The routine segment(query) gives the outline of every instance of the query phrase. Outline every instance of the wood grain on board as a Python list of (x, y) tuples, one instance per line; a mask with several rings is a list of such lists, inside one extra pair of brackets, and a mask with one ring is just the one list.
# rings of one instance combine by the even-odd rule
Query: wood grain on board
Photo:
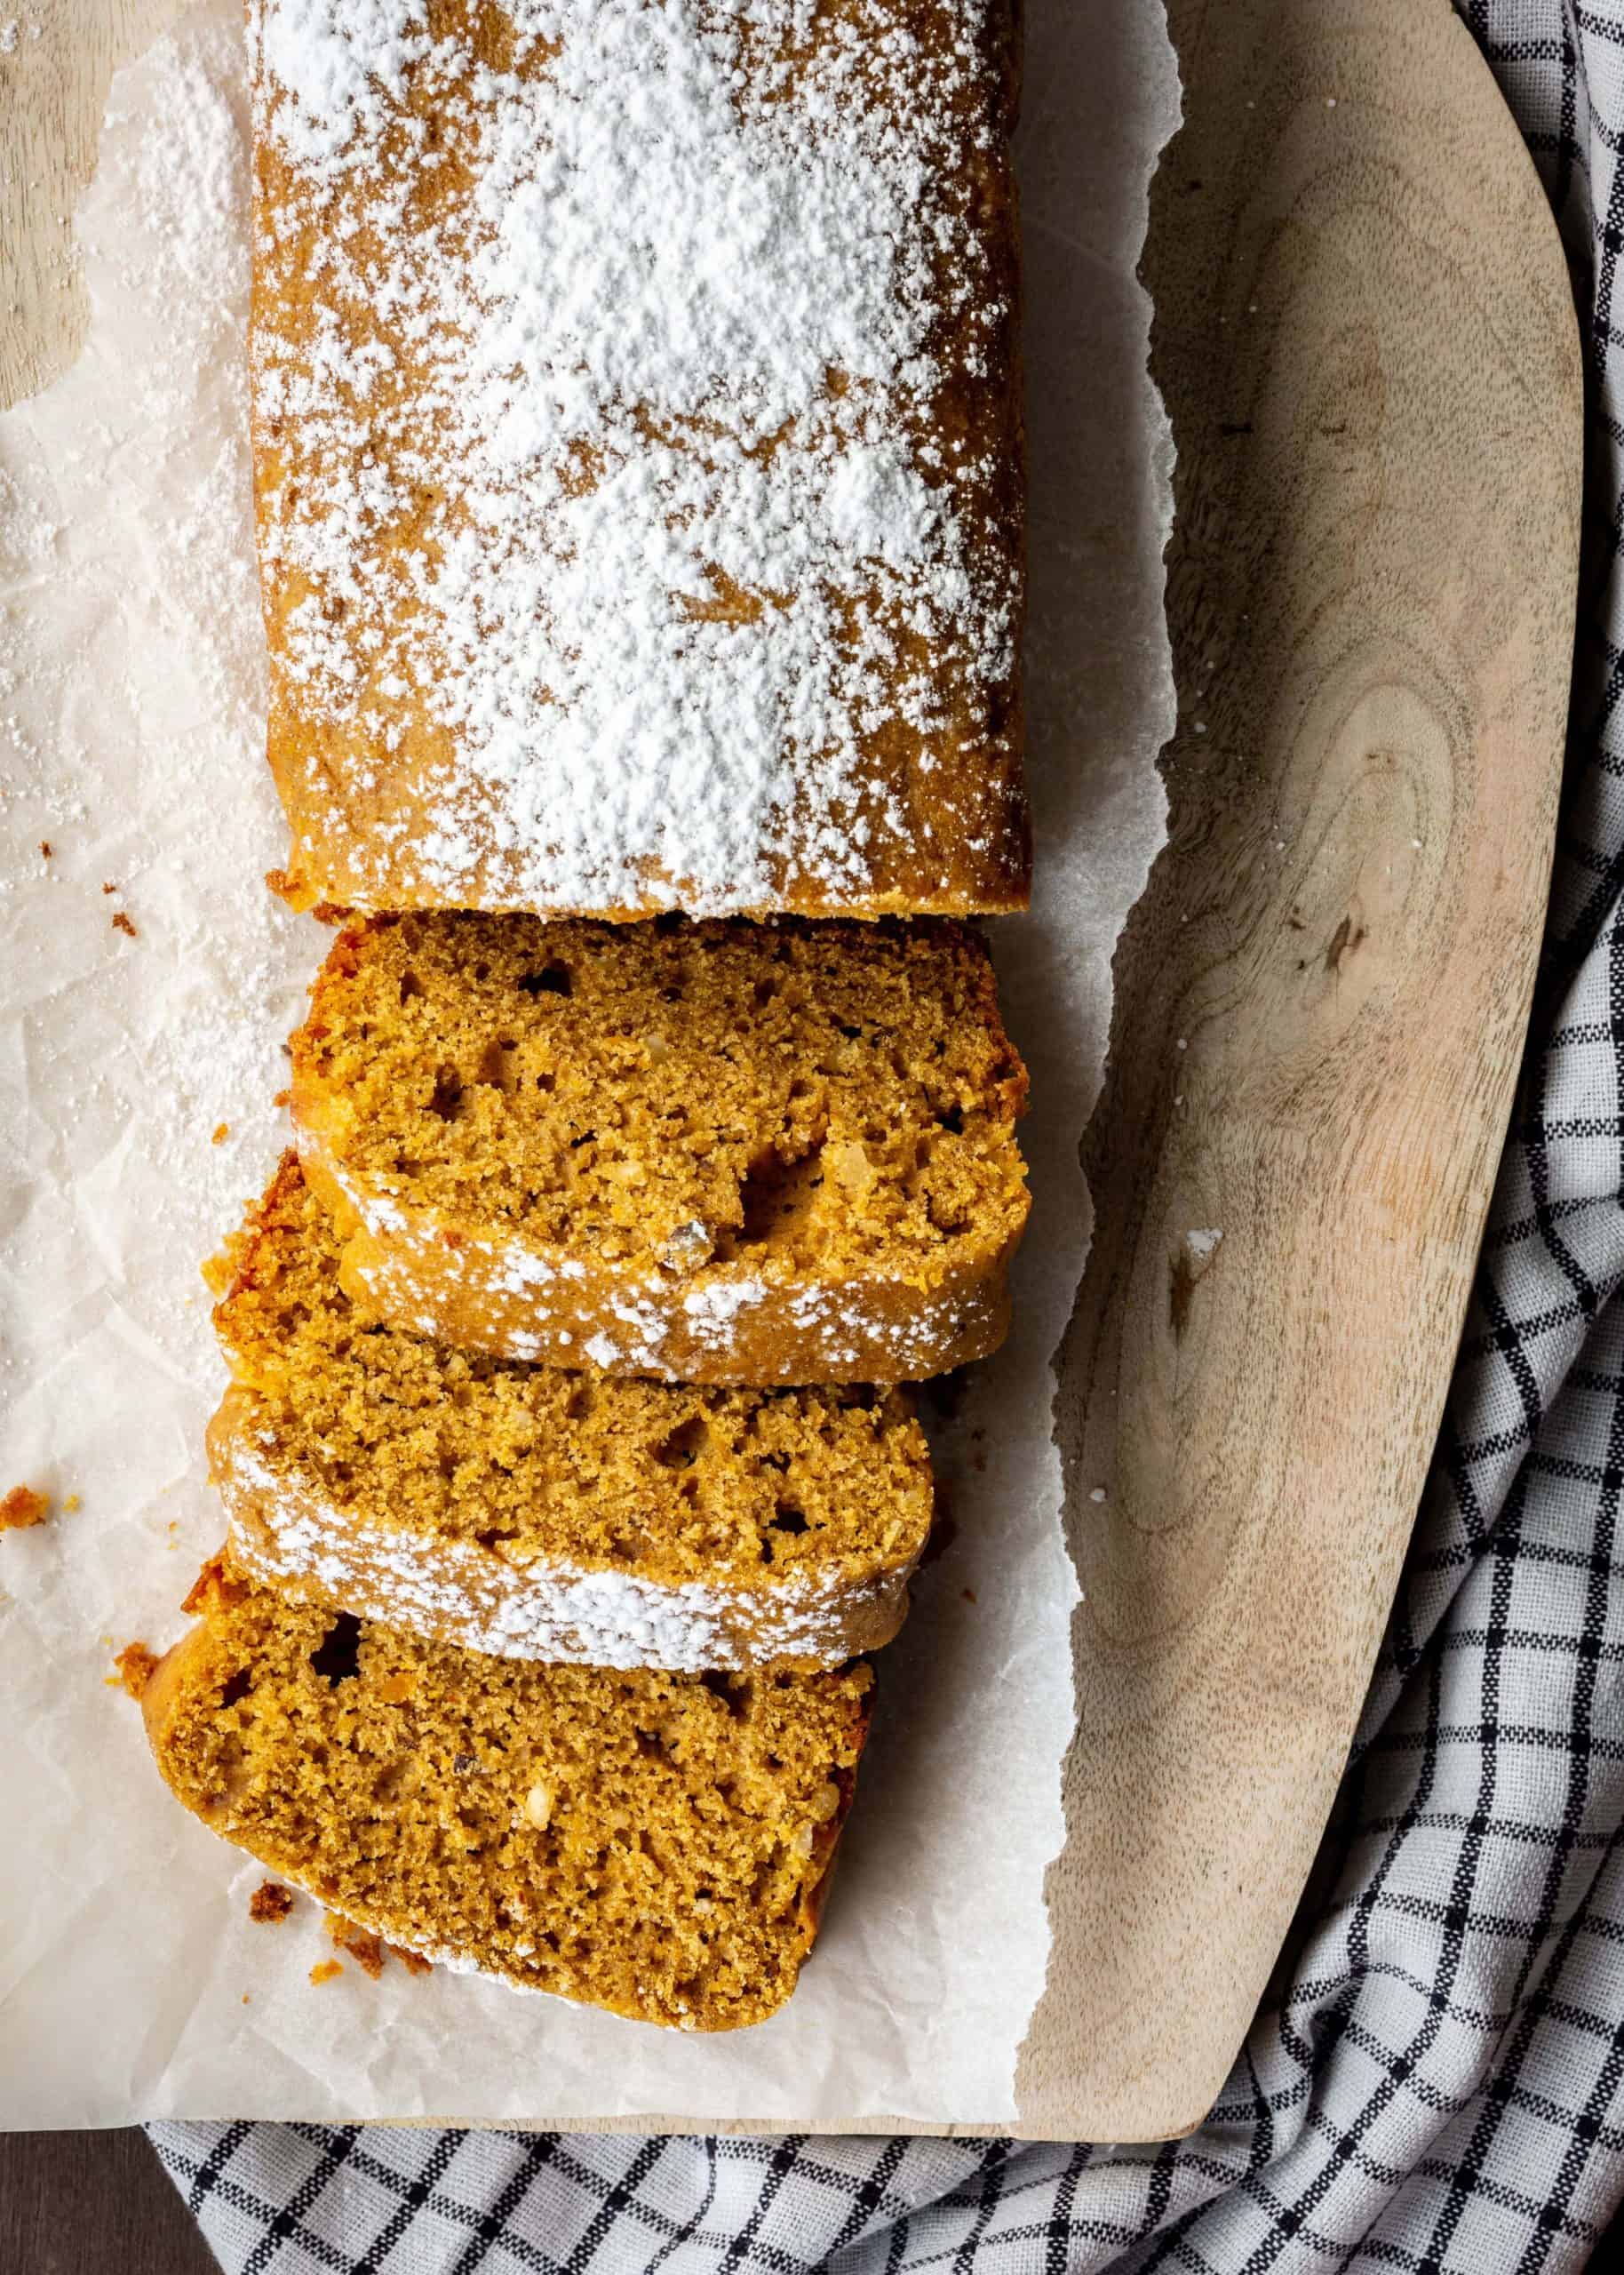
[(1111, 1071), (1084, 1149), (1097, 1232), (1061, 1372), (1071, 1539), (1085, 1596), (1075, 1635), (1079, 1723), (1066, 1769), (1067, 1848), (1050, 1876), (1055, 1949), (1018, 2079), (1024, 2128), (1103, 2140), (1174, 2135), (1203, 2117), (1232, 2062), (1292, 1918), (1351, 1740), (1437, 1426), (1519, 1058), (1544, 912), (1571, 666), (1580, 479), (1580, 371), (1568, 279), (1541, 189), (1485, 67), (1445, 0), (1174, 0), (1188, 116), (1155, 183), (1146, 270), (1157, 308), (1152, 357), (1179, 450), (1167, 594), (1182, 722), (1167, 762), (1171, 839), (1118, 947)]
[(78, 193), (93, 171), (107, 88), (115, 68), (141, 51), (179, 12), (183, 0), (57, 0), (48, 7), (38, 0), (35, 7), (15, 12), (16, 42), (0, 59), (0, 409), (41, 390), (70, 364), (82, 342), (86, 312), (72, 238), (71, 216)]
[[(1579, 498), (1580, 376), (1567, 280), (1542, 195), (1486, 70), (1444, 0), (1172, 0), (1188, 115), (1155, 188), (1146, 272), (1158, 304), (1156, 363), (1181, 454), (1168, 595), (1183, 720), (1168, 762), (1172, 838), (1118, 951), (1111, 1074), (1085, 1147), (1099, 1226), (1061, 1374), (1072, 1545), (1087, 1597), (1074, 1630), (1080, 1725), (1066, 1766), (1067, 1846), (1051, 1873), (1052, 1965), (1018, 2071), (1019, 2132), (1044, 2137), (1158, 2138), (1198, 2122), (1224, 2078), (1287, 1929), (1356, 1722), (1437, 1425), (1510, 1096), (1544, 905), (1569, 668)], [(0, 403), (36, 388), (72, 357), (79, 320), (61, 220), (90, 162), (109, 70), (175, 11), (169, 0), (59, 0), (51, 38), (0, 60), (0, 96), (26, 153), (0, 192)], [(863, 2111), (818, 2130), (898, 2130), (892, 2117)], [(694, 2121), (640, 2118), (611, 2129), (695, 2130)]]

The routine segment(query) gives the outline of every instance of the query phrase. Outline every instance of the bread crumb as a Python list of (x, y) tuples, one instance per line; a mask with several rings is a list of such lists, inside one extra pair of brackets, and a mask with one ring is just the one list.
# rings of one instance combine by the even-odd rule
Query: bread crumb
[(158, 1664), (158, 1656), (139, 1640), (127, 1644), (115, 1656), (114, 1663), (118, 1673), (107, 1679), (108, 1683), (120, 1685), (130, 1697), (138, 1701), (141, 1698)]
[(62, 1504), (64, 1513), (76, 1513), (82, 1505), (81, 1496), (76, 1492), (68, 1495)]
[(114, 914), (111, 921), (113, 928), (133, 938), (139, 937), (136, 928), (131, 919), (122, 910)]
[(8, 1490), (0, 1500), (0, 1530), (28, 1529), (43, 1523), (50, 1513), (51, 1503), (48, 1496), (22, 1483)]
[(217, 1146), (226, 1141), (229, 1135), (229, 1124), (222, 1121), (214, 1130), (211, 1136), (211, 1143)]
[(243, 1583), (227, 1577), (222, 1552), (205, 1561), (181, 1606), (182, 1611), (190, 1616), (211, 1613), (221, 1606), (229, 1606), (239, 1600), (244, 1591)]
[(338, 1914), (328, 1913), (326, 1922), (329, 1935), (333, 1943), (350, 1955), (370, 1979), (377, 1981), (383, 1972), (385, 1947), (380, 1937)]
[(295, 1899), (292, 1891), (282, 1884), (267, 1880), (251, 1894), (249, 1904), (249, 1915), (251, 1921), (260, 1924), (276, 1924), (285, 1920), (292, 1910)]
[(313, 1985), (320, 1986), (334, 1979), (344, 1972), (341, 1963), (334, 1960), (329, 1960), (318, 1963), (310, 1969), (309, 1979)]
[(119, 888), (115, 882), (104, 881), (101, 886), (101, 890), (104, 895), (113, 895), (118, 891)]
[(272, 1104), (279, 1110), (286, 1107), (291, 1104), (292, 1093), (291, 1088), (284, 1088), (275, 1094)]
[(47, 860), (52, 858), (53, 849), (49, 840), (41, 840), (39, 843), (39, 849), (42, 858)]
[(402, 1963), (410, 1974), (415, 1976), (426, 1976), (434, 1971), (432, 1962), (418, 1952), (408, 1948), (387, 1944), (383, 1947), (394, 1958)]
[(960, 1591), (962, 1600), (972, 1605), (975, 1605), (978, 1600), (975, 1592), (972, 1588), (965, 1587)]

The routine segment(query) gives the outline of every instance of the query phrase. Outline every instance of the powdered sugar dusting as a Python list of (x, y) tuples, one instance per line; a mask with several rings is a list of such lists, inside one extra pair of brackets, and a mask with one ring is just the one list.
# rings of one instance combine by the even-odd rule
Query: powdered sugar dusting
[(315, 1581), (334, 1601), (358, 1614), (495, 1656), (625, 1668), (654, 1667), (680, 1672), (746, 1667), (783, 1657), (834, 1666), (876, 1640), (870, 1621), (883, 1606), (898, 1617), (905, 1597), (905, 1568), (854, 1579), (839, 1564), (752, 1587), (728, 1581), (662, 1583), (613, 1566), (589, 1567), (555, 1557), (513, 1566), (474, 1542), (366, 1522), (329, 1500), (317, 1480), (276, 1451), (274, 1432), (265, 1432), (262, 1444), (246, 1432), (234, 1442), (219, 1482), (232, 1522), (233, 1550), (245, 1569), (269, 1581)]
[[(20, 1153), (51, 1171), (11, 1227), (0, 1292), (0, 1401), (14, 1430), (15, 1457), (71, 1460), (81, 1417), (63, 1411), (60, 1372), (29, 1365), (44, 1315), (73, 1320), (76, 1367), (107, 1347), (140, 1411), (195, 1384), (200, 1427), (218, 1366), (196, 1265), (263, 1171), (284, 1063), (279, 1047), (299, 999), (314, 939), (259, 882), (280, 847), (274, 798), (261, 771), (266, 663), (252, 558), (244, 339), (248, 308), (246, 115), (240, 35), (218, 25), (161, 43), (146, 63), (139, 113), (115, 96), (102, 172), (78, 220), (93, 326), (83, 359), (48, 392), (0, 421), (0, 712), (5, 731), (0, 787), (0, 958), (12, 981), (8, 1022), (15, 1047), (0, 1075), (4, 1122)], [(139, 1457), (115, 1464), (118, 1505), (169, 1482), (185, 1465), (171, 1430), (154, 1427)]]
[(601, 1269), (589, 1275), (580, 1259), (517, 1237), (464, 1237), (451, 1249), (438, 1235), (433, 1216), (402, 1208), (392, 1195), (347, 1171), (308, 1130), (299, 1131), (301, 1153), (337, 1182), (364, 1229), (346, 1249), (345, 1281), (394, 1325), (510, 1357), (678, 1381), (891, 1382), (922, 1379), (997, 1346), (1003, 1327), (1005, 1261), (989, 1251), (978, 1278), (955, 1273), (935, 1292), (919, 1286), (905, 1257), (895, 1279), (881, 1266), (829, 1281), (805, 1278), (792, 1255), (770, 1256), (760, 1268), (737, 1260), (705, 1265), (686, 1281), (663, 1271)]
[[(792, 0), (517, 0), (503, 65), (471, 62), (466, 34), (433, 40), (420, 0), (256, 0), (258, 128), (293, 185), (261, 204), (261, 263), (271, 287), (255, 339), (257, 411), (267, 432), (293, 438), (265, 493), (264, 563), (279, 616), (276, 693), (305, 742), (338, 729), (352, 771), (310, 826), (352, 831), (346, 800), (370, 807), (351, 856), (381, 906), (410, 859), (435, 895), (467, 905), (579, 909), (680, 904), (707, 913), (772, 905), (795, 886), (856, 905), (907, 855), (945, 866), (955, 834), (1019, 864), (1005, 720), (1018, 595), (1014, 544), (988, 541), (986, 496), (1007, 479), (1011, 435), (941, 441), (942, 388), (976, 388), (1012, 313), (978, 228), (967, 166), (995, 163), (981, 0), (869, 0), (846, 12)], [(322, 229), (315, 319), (286, 290), (310, 284), (301, 236), (314, 214)], [(949, 826), (937, 849), (911, 791), (935, 774)]]

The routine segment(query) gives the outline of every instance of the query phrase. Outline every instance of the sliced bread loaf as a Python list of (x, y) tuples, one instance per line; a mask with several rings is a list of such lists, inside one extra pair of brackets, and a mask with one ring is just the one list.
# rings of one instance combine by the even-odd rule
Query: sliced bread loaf
[(685, 922), (630, 926), (424, 912), (351, 925), (333, 946), (293, 1046), (293, 1107), (306, 1171), (346, 1233), (342, 1284), (391, 1321), (464, 1346), (616, 1373), (712, 1383), (887, 1382), (927, 1377), (986, 1354), (1007, 1329), (1007, 1270), (1029, 1208), (1015, 1123), (1025, 1103), (1025, 1073), (1002, 1027), (985, 946), (957, 922)]

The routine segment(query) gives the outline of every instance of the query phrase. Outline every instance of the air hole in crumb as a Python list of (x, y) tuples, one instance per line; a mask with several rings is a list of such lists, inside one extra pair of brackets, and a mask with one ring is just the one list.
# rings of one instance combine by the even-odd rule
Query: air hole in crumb
[(662, 1465), (670, 1468), (688, 1468), (693, 1465), (703, 1449), (709, 1434), (707, 1423), (703, 1416), (694, 1416), (671, 1433), (655, 1448), (655, 1459)]
[(463, 1087), (458, 1071), (454, 1064), (445, 1063), (437, 1072), (433, 1093), (429, 1101), (429, 1110), (449, 1122), (458, 1118), (463, 1097)]
[(759, 1008), (764, 1007), (773, 1000), (776, 991), (775, 982), (768, 978), (756, 982), (752, 992), (754, 1004)]
[(399, 996), (402, 1003), (424, 997), (426, 991), (420, 980), (414, 972), (408, 970), (402, 977), (399, 988)]
[(771, 1529), (794, 1536), (803, 1535), (809, 1529), (808, 1521), (803, 1512), (795, 1507), (779, 1504), (771, 1522)]
[(685, 912), (674, 910), (668, 910), (658, 914), (653, 921), (653, 929), (657, 935), (667, 936), (682, 929), (688, 921)]
[(521, 991), (535, 997), (545, 993), (567, 997), (572, 994), (573, 986), (572, 975), (569, 968), (561, 962), (552, 962), (537, 972), (522, 975), (517, 983)]
[(749, 1715), (752, 1686), (747, 1679), (736, 1679), (721, 1671), (711, 1671), (701, 1673), (700, 1683), (721, 1701), (734, 1719), (744, 1720)]
[(323, 1676), (332, 1687), (359, 1673), (360, 1620), (354, 1615), (340, 1612), (309, 1660), (314, 1671)]
[(937, 1114), (936, 1120), (939, 1126), (956, 1135), (963, 1133), (964, 1119), (962, 1110), (956, 1104)]
[(589, 1380), (581, 1382), (569, 1393), (565, 1409), (566, 1420), (577, 1422), (589, 1417), (596, 1403), (596, 1386)]
[(476, 1079), (482, 1084), (510, 1093), (518, 1088), (518, 1080), (513, 1064), (517, 1045), (512, 1038), (498, 1038), (487, 1044), (482, 1056)]
[(242, 1669), (234, 1673), (227, 1680), (222, 1691), (220, 1703), (223, 1709), (233, 1706), (249, 1696), (252, 1687), (251, 1670)]
[(821, 1146), (799, 1158), (786, 1161), (773, 1150), (752, 1161), (738, 1190), (743, 1219), (736, 1237), (743, 1244), (756, 1244), (768, 1241), (786, 1217), (792, 1216), (821, 1180)]

